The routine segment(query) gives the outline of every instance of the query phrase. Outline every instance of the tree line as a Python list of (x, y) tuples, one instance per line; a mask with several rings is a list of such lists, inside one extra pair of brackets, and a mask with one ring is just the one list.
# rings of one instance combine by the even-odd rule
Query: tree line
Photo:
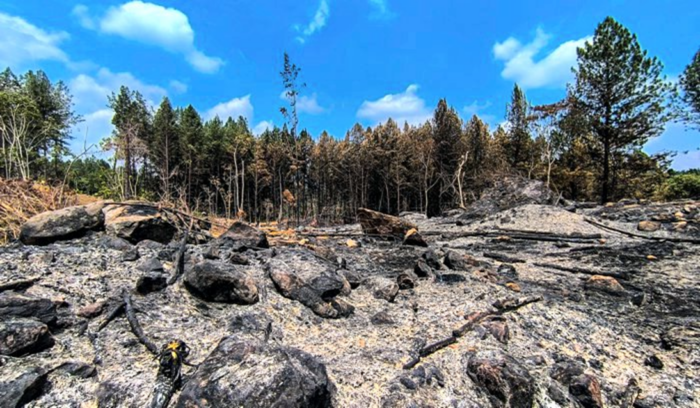
[[(567, 199), (606, 202), (626, 197), (647, 198), (668, 191), (669, 155), (646, 155), (641, 148), (649, 139), (659, 135), (670, 120), (682, 120), (690, 126), (700, 126), (700, 49), (675, 85), (663, 78), (661, 62), (641, 48), (635, 35), (610, 17), (597, 26), (593, 39), (578, 50), (578, 63), (564, 99), (553, 104), (533, 106), (516, 83), (506, 110), (506, 124), (493, 130), (477, 116), (462, 119), (444, 98), (439, 101), (431, 119), (420, 125), (400, 124), (391, 119), (372, 128), (356, 124), (341, 138), (324, 132), (314, 137), (300, 126), (295, 103), (303, 85), (298, 82), (300, 70), (285, 53), (282, 77), (287, 105), (279, 110), (287, 123), (254, 136), (245, 117), (203, 119), (193, 106), (174, 107), (166, 97), (154, 111), (139, 92), (124, 87), (107, 99), (113, 111), (114, 135), (102, 141), (102, 149), (112, 152), (109, 162), (92, 157), (75, 159), (66, 158), (69, 130), (79, 119), (71, 110), (71, 98), (63, 83), (52, 84), (44, 74), (29, 72), (18, 79), (7, 69), (0, 77), (0, 125), (3, 159), (0, 167), (5, 177), (65, 179), (78, 191), (119, 199), (144, 198), (182, 205), (202, 212), (257, 221), (291, 218), (333, 222), (353, 217), (360, 206), (395, 214), (405, 211), (420, 211), (432, 217), (447, 209), (467, 206), (497, 179), (513, 174), (540, 180)], [(695, 173), (672, 185), (675, 196), (690, 179), (691, 192), (700, 182)]]

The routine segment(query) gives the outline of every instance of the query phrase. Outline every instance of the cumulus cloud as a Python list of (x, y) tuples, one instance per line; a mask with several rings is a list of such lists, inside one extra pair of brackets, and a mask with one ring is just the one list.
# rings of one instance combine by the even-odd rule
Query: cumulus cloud
[(272, 121), (262, 121), (256, 125), (253, 129), (252, 131), (254, 135), (258, 136), (268, 129), (271, 130), (275, 127)]
[(9, 15), (4, 13), (0, 13), (0, 66), (18, 68), (22, 67), (28, 63), (39, 61), (57, 61), (70, 64), (70, 59), (64, 51), (60, 48), (60, 44), (70, 36), (64, 32), (48, 32), (34, 25), (19, 17)]
[(254, 111), (253, 105), (250, 101), (250, 94), (239, 98), (234, 98), (226, 102), (220, 103), (208, 110), (204, 116), (207, 120), (217, 116), (224, 121), (228, 118), (238, 119), (239, 116), (242, 116), (250, 122), (253, 117)]
[(306, 42), (307, 38), (322, 29), (326, 24), (330, 14), (330, 9), (328, 0), (321, 0), (319, 6), (310, 22), (305, 26), (295, 25), (294, 28), (300, 34), (295, 38), (302, 44)]
[(571, 80), (572, 76), (571, 68), (576, 65), (577, 56), (576, 52), (577, 48), (582, 47), (592, 37), (586, 37), (576, 40), (566, 41), (544, 56), (540, 55), (552, 38), (542, 30), (538, 28), (534, 38), (530, 43), (522, 44), (518, 39), (511, 37), (493, 46), (494, 57), (504, 62), (504, 67), (501, 73), (503, 78), (515, 81), (524, 88), (535, 88), (548, 87), (557, 88), (564, 87), (567, 82)]
[(103, 33), (115, 35), (145, 44), (162, 48), (169, 52), (183, 55), (188, 63), (198, 71), (205, 73), (216, 73), (223, 64), (223, 59), (208, 56), (196, 48), (194, 41), (195, 34), (187, 16), (178, 9), (165, 7), (155, 4), (137, 0), (125, 3), (119, 6), (110, 7), (103, 16), (96, 18), (90, 16), (88, 8), (83, 5), (78, 5), (73, 9), (73, 13), (84, 27), (91, 29), (97, 29)]
[(415, 84), (411, 84), (404, 92), (393, 94), (389, 94), (375, 101), (364, 101), (356, 113), (358, 118), (372, 121), (376, 124), (383, 122), (391, 118), (401, 125), (405, 122), (414, 125), (422, 124), (432, 116), (431, 111), (427, 108), (424, 100), (417, 95), (419, 86)]
[(390, 10), (388, 4), (388, 0), (368, 0), (370, 5), (373, 7), (374, 11), (370, 18), (386, 19), (394, 17), (394, 13)]

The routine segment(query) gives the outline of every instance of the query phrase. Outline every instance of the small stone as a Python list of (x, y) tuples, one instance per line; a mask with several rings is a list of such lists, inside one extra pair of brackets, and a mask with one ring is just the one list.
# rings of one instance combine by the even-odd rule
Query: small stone
[(414, 390), (418, 388), (417, 384), (411, 379), (407, 377), (401, 377), (399, 380), (401, 384), (405, 387), (410, 390)]
[(93, 318), (100, 315), (104, 311), (105, 301), (99, 301), (87, 305), (79, 309), (76, 313), (77, 316), (88, 318)]
[(397, 283), (385, 278), (375, 278), (372, 283), (374, 291), (374, 297), (378, 299), (383, 299), (389, 302), (393, 302), (397, 295), (399, 290), (399, 287)]
[(632, 304), (639, 307), (644, 305), (648, 303), (648, 296), (646, 293), (642, 292), (641, 293), (635, 294), (631, 299)]
[(505, 286), (509, 289), (514, 292), (521, 292), (521, 288), (520, 287), (517, 283), (513, 282), (507, 282)]
[(374, 325), (391, 325), (395, 323), (395, 322), (389, 315), (386, 311), (376, 313), (373, 317), (372, 315), (370, 322)]
[(245, 256), (239, 253), (232, 253), (228, 260), (231, 263), (237, 265), (249, 265), (249, 259)]
[(439, 257), (436, 252), (430, 249), (425, 252), (421, 255), (421, 257), (427, 264), (427, 265), (436, 270), (440, 269), (442, 264), (441, 263)]
[(351, 239), (348, 239), (346, 242), (347, 247), (352, 248), (356, 248), (361, 246), (359, 242), (355, 240)]
[(664, 368), (664, 365), (660, 358), (656, 355), (650, 355), (645, 359), (644, 364), (647, 366), (660, 370)]
[(659, 222), (655, 221), (650, 221), (646, 220), (640, 222), (637, 227), (639, 231), (652, 232), (657, 231), (660, 229), (661, 225)]
[(148, 257), (141, 260), (136, 267), (137, 270), (144, 272), (159, 271), (163, 271), (163, 266), (158, 259), (152, 257)]
[(417, 276), (409, 271), (400, 274), (397, 278), (397, 283), (400, 290), (405, 290), (415, 288), (417, 284)]
[(216, 302), (240, 304), (247, 305), (256, 303), (258, 300), (258, 289), (253, 278), (244, 273), (237, 270), (231, 265), (221, 264), (210, 261), (206, 261), (196, 265), (185, 272), (183, 281), (187, 289), (194, 295), (204, 300)]
[(501, 264), (498, 268), (497, 270), (498, 274), (506, 277), (510, 279), (516, 279), (518, 278), (518, 274), (516, 269), (513, 265), (509, 264)]
[(422, 278), (429, 277), (433, 275), (433, 273), (432, 269), (425, 260), (421, 258), (417, 260), (415, 265), (414, 268), (414, 272), (417, 276)]
[(674, 232), (675, 231), (682, 231), (686, 229), (688, 225), (689, 224), (685, 221), (679, 221), (681, 222), (676, 222), (672, 224)]
[(65, 372), (73, 376), (80, 378), (89, 378), (97, 376), (97, 369), (92, 365), (81, 362), (66, 362), (57, 367), (57, 370)]
[(625, 290), (615, 278), (608, 276), (598, 275), (594, 275), (584, 284), (587, 289), (599, 290), (613, 295), (621, 295), (625, 293)]
[(35, 320), (20, 318), (11, 319), (0, 321), (0, 354), (14, 356), (22, 356), (42, 351), (53, 346), (55, 342), (47, 326), (44, 324)]
[(428, 245), (416, 228), (412, 228), (404, 235), (403, 245), (416, 246), (424, 247), (428, 247)]
[(161, 271), (151, 271), (145, 273), (138, 278), (136, 286), (136, 290), (139, 294), (144, 295), (165, 289), (167, 287), (167, 283), (169, 276), (168, 274)]
[(453, 251), (448, 251), (445, 256), (444, 263), (447, 267), (453, 270), (468, 270), (472, 267), (476, 267), (480, 265), (479, 261), (472, 257), (468, 255), (463, 255)]
[(138, 260), (140, 257), (140, 255), (137, 248), (133, 247), (123, 252), (121, 256), (121, 261), (124, 262), (132, 262)]

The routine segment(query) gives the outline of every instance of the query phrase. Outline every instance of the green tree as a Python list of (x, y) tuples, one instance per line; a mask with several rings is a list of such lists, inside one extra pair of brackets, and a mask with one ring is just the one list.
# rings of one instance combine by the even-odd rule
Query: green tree
[(113, 94), (108, 98), (110, 106), (114, 112), (112, 123), (115, 128), (114, 133), (116, 145), (115, 157), (124, 161), (124, 176), (122, 182), (122, 189), (124, 198), (129, 199), (137, 192), (136, 165), (139, 157), (146, 158), (151, 120), (150, 112), (142, 95), (137, 91), (131, 91), (128, 87), (122, 86), (118, 94)]
[(201, 165), (204, 158), (204, 129), (200, 115), (192, 105), (188, 105), (182, 112), (179, 125), (180, 133), (180, 137), (181, 153), (185, 170), (186, 190), (187, 202), (193, 202), (193, 186), (200, 175)]
[(434, 182), (435, 188), (430, 190), (427, 215), (431, 217), (440, 215), (443, 209), (453, 205), (454, 199), (454, 179), (461, 154), (459, 147), (462, 133), (461, 120), (455, 110), (448, 106), (446, 99), (440, 99), (433, 118), (433, 139), (435, 147), (436, 180)]
[(642, 146), (649, 138), (659, 135), (670, 117), (666, 104), (673, 87), (662, 78), (661, 73), (663, 66), (657, 58), (648, 56), (638, 43), (636, 35), (609, 16), (596, 28), (594, 38), (577, 50), (578, 58), (578, 67), (574, 69), (576, 80), (570, 90), (579, 108), (588, 118), (593, 132), (600, 140), (603, 147), (603, 166), (600, 197), (602, 203), (616, 196), (611, 187), (615, 184), (611, 172), (611, 161), (613, 154), (622, 149)]
[(688, 109), (684, 116), (685, 121), (700, 128), (700, 50), (698, 50), (694, 56), (693, 60), (685, 69), (680, 79), (680, 85), (683, 91), (682, 101), (687, 105)]
[(175, 177), (180, 160), (179, 155), (180, 151), (178, 121), (176, 113), (167, 97), (164, 97), (154, 117), (153, 124), (153, 134), (150, 141), (149, 150), (152, 165), (156, 168), (159, 177), (162, 183), (162, 191), (163, 197), (167, 202), (171, 199), (173, 191), (172, 181)]
[(515, 84), (512, 92), (511, 101), (507, 107), (506, 118), (509, 124), (507, 143), (505, 146), (505, 151), (508, 162), (513, 170), (518, 171), (525, 171), (528, 167), (530, 159), (532, 139), (530, 132), (530, 105), (526, 98), (525, 94), (519, 86)]

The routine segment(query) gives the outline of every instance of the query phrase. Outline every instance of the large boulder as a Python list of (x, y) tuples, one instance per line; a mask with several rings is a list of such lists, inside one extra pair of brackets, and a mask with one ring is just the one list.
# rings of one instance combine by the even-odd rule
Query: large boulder
[(90, 230), (101, 229), (104, 225), (104, 217), (102, 210), (105, 205), (104, 201), (86, 205), (67, 207), (59, 210), (41, 213), (34, 216), (24, 223), (21, 229), (19, 238), (24, 244), (31, 245), (45, 245), (60, 240), (72, 239), (81, 236)]
[(466, 370), (467, 374), (486, 394), (493, 407), (498, 408), (532, 408), (537, 390), (535, 381), (527, 369), (511, 356), (492, 351), (487, 351), (468, 356)]
[(242, 222), (235, 222), (228, 230), (216, 239), (213, 245), (220, 247), (230, 247), (237, 251), (241, 252), (251, 248), (269, 248), (269, 244), (264, 232)]
[(330, 318), (346, 317), (354, 311), (353, 307), (337, 297), (342, 294), (349, 294), (351, 290), (350, 284), (342, 273), (338, 272), (333, 264), (321, 258), (306, 250), (285, 250), (269, 260), (267, 266), (270, 276), (279, 292), (286, 297), (298, 301), (308, 307), (321, 317)]
[(216, 302), (240, 304), (249, 305), (258, 302), (258, 289), (253, 278), (238, 270), (233, 265), (210, 261), (204, 261), (187, 270), (184, 277), (184, 283), (187, 289), (194, 295), (204, 300)]
[(411, 229), (417, 229), (417, 226), (408, 220), (364, 208), (359, 208), (357, 214), (358, 219), (365, 234), (394, 236), (403, 239)]
[(20, 318), (11, 318), (13, 319), (0, 320), (0, 355), (21, 356), (41, 351), (54, 345), (54, 340), (46, 325), (35, 320)]
[(149, 240), (161, 243), (169, 243), (174, 237), (178, 230), (174, 223), (169, 219), (167, 215), (158, 210), (158, 208), (151, 205), (136, 203), (106, 205), (103, 210), (104, 216), (105, 230), (110, 234), (124, 239), (132, 243), (137, 243), (144, 240)]
[(501, 211), (517, 207), (528, 204), (552, 204), (554, 197), (554, 193), (546, 187), (542, 181), (534, 180), (530, 180), (522, 177), (515, 176), (504, 178), (496, 182), (492, 187), (488, 189), (482, 194), (481, 198), (468, 207), (466, 211), (457, 218), (467, 220), (483, 218)]
[(332, 406), (333, 383), (329, 380), (324, 364), (314, 357), (297, 349), (280, 347), (265, 343), (242, 342), (232, 336), (222, 340), (216, 348), (199, 366), (196, 372), (185, 385), (176, 404), (176, 408), (209, 407), (239, 407), (243, 408), (264, 407), (279, 407), (324, 408)]

